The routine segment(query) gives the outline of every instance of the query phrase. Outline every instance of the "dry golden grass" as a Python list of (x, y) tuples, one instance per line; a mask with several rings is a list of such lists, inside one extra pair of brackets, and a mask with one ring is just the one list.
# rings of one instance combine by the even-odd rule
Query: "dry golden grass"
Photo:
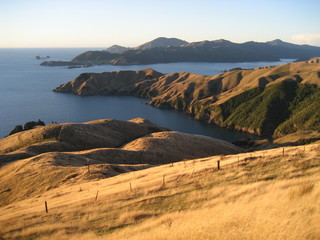
[(293, 143), (297, 143), (303, 141), (303, 140), (306, 141), (314, 139), (320, 139), (320, 133), (315, 131), (301, 131), (301, 130), (291, 134), (288, 134), (280, 138), (276, 139), (275, 139), (274, 143), (283, 144)]
[[(161, 163), (175, 162), (186, 158), (193, 159), (224, 153), (224, 154), (241, 153), (241, 149), (229, 143), (208, 137), (169, 131), (152, 123), (145, 119), (138, 118), (127, 121), (108, 119), (103, 119), (81, 124), (53, 124), (43, 127), (38, 127), (34, 129), (17, 133), (0, 140), (0, 207), (15, 202), (39, 196), (42, 193), (55, 188), (62, 188), (69, 185), (73, 185), (92, 180), (97, 180), (114, 176), (120, 174), (148, 168)], [(9, 150), (14, 152), (5, 154)]]
[[(320, 239), (320, 190), (319, 186), (320, 174), (320, 144), (314, 144), (298, 147), (288, 147), (269, 150), (258, 152), (224, 156), (219, 156), (187, 161), (155, 167), (135, 172), (127, 173), (103, 180), (76, 183), (72, 185), (66, 185), (43, 192), (36, 196), (12, 203), (0, 208), (0, 228), (4, 239), (293, 239)], [(45, 214), (44, 201), (48, 201), (49, 213)], [(221, 171), (216, 169), (216, 160), (221, 160)], [(94, 200), (99, 190), (97, 201)]]

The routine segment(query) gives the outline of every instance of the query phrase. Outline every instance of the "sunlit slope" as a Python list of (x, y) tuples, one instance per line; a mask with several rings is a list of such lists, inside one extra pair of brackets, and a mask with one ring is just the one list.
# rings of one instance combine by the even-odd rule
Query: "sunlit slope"
[(0, 140), (0, 154), (11, 153), (15, 153), (20, 150), (18, 153), (22, 152), (26, 152), (33, 155), (45, 152), (56, 151), (71, 151), (107, 147), (116, 148), (135, 139), (146, 135), (153, 132), (169, 130), (158, 126), (145, 119), (139, 118), (127, 121), (123, 121), (114, 119), (106, 119), (93, 121), (81, 124), (70, 123), (56, 124), (50, 124), (50, 125), (16, 133)]
[[(120, 175), (110, 178), (98, 180), (94, 179), (53, 188), (32, 197), (6, 205), (0, 208), (1, 213), (0, 218), (2, 237), (13, 239), (178, 239), (318, 239), (320, 235), (319, 211), (320, 149), (319, 144), (297, 147), (290, 147), (257, 152), (226, 156), (218, 156), (179, 162)], [(221, 169), (217, 170), (217, 160), (221, 160)], [(47, 201), (48, 213), (45, 212), (44, 201)], [(69, 169), (75, 168), (69, 165)]]
[(128, 121), (109, 119), (93, 121), (82, 124), (54, 124), (14, 134), (6, 138), (0, 140), (0, 145), (3, 151), (0, 157), (0, 205), (5, 205), (11, 202), (36, 196), (52, 188), (56, 188), (66, 184), (80, 183), (89, 179), (101, 179), (111, 177), (123, 173), (168, 163), (184, 160), (223, 154), (234, 154), (242, 152), (243, 150), (227, 142), (204, 136), (181, 133), (173, 131), (165, 131), (166, 129), (158, 126), (145, 119), (139, 118)]

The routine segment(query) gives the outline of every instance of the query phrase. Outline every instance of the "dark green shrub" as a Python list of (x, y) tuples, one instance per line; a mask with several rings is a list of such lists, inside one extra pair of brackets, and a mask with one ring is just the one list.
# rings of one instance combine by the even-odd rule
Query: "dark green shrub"
[(23, 129), (22, 125), (16, 125), (14, 129), (8, 134), (10, 135), (15, 134), (15, 133), (23, 131)]
[(45, 123), (39, 119), (37, 122), (33, 121), (32, 121), (25, 123), (24, 128), (24, 130), (28, 130), (32, 129), (36, 126), (45, 126)]

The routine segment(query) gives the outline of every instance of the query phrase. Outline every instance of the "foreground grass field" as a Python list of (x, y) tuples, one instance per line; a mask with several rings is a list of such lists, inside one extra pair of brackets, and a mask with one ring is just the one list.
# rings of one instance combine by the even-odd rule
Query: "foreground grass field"
[[(66, 184), (42, 193), (35, 197), (12, 203), (0, 208), (0, 226), (1, 236), (5, 239), (298, 239), (320, 239), (320, 144), (313, 144), (299, 147), (288, 147), (235, 155), (212, 157), (159, 166), (96, 181), (85, 180), (80, 183)], [(221, 169), (217, 170), (217, 160), (221, 160)], [(48, 205), (48, 214), (45, 210), (45, 200)], [(85, 173), (87, 167), (82, 167)]]

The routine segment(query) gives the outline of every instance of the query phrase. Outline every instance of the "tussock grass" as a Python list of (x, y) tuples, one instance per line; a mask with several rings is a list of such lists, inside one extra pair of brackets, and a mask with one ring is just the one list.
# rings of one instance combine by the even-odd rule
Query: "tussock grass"
[(290, 196), (291, 199), (299, 198), (307, 194), (309, 194), (314, 190), (315, 184), (316, 183), (312, 182), (306, 181), (307, 182), (303, 182), (297, 186), (291, 189)]
[[(79, 182), (72, 185), (64, 185), (41, 193), (37, 196), (8, 204), (0, 208), (1, 213), (0, 217), (1, 229), (5, 238), (14, 239), (293, 239), (320, 239), (320, 213), (319, 209), (320, 197), (320, 163), (319, 144), (298, 147), (286, 147), (284, 158), (282, 148), (244, 154), (224, 156), (222, 161), (220, 156), (179, 162), (129, 173), (125, 173), (114, 177), (97, 181)], [(49, 211), (47, 215), (44, 210), (44, 201), (48, 201)], [(221, 171), (216, 169), (216, 160), (221, 160)], [(97, 202), (94, 197), (99, 189), (99, 196)], [(165, 184), (163, 187), (163, 175), (165, 175)], [(131, 181), (133, 191), (128, 187)], [(238, 166), (238, 156), (241, 162)]]

